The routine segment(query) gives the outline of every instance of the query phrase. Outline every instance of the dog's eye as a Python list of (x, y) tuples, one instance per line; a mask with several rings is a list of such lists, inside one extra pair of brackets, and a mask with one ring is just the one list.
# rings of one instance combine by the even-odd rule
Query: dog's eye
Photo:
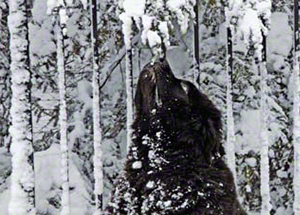
[(182, 88), (187, 95), (188, 93), (188, 86), (183, 82), (180, 83)]

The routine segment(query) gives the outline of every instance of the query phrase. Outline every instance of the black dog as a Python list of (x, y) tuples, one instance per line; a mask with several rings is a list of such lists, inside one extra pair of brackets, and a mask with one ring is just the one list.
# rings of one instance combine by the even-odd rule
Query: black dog
[(135, 100), (136, 110), (136, 117), (133, 125), (134, 131), (133, 142), (125, 166), (124, 172), (117, 182), (105, 214), (116, 215), (233, 215), (246, 215), (238, 202), (232, 173), (223, 161), (224, 150), (221, 144), (222, 129), (221, 116), (220, 112), (207, 97), (203, 94), (190, 82), (178, 79), (173, 74), (166, 61), (147, 65), (140, 74)]

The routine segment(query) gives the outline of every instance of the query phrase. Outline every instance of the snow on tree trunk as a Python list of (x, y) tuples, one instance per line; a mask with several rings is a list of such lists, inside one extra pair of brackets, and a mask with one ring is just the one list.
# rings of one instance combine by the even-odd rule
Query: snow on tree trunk
[(132, 141), (132, 135), (133, 131), (131, 125), (132, 127), (133, 121), (133, 74), (132, 57), (132, 53), (131, 42), (130, 40), (130, 44), (126, 49), (126, 90), (127, 100), (126, 98), (127, 108), (127, 153), (129, 150), (130, 145), (131, 147)]
[(262, 204), (261, 211), (261, 215), (269, 215), (271, 210), (270, 196), (269, 177), (269, 148), (268, 125), (268, 115), (267, 94), (267, 75), (268, 77), (266, 66), (266, 35), (263, 34), (263, 43), (262, 41), (263, 48), (261, 61), (259, 65), (260, 75), (261, 86), (260, 119), (261, 126), (260, 130), (260, 134), (261, 150), (260, 156), (261, 160), (260, 165), (261, 190)]
[(300, 215), (300, 158), (300, 117), (299, 113), (300, 105), (300, 97), (299, 99), (300, 91), (300, 87), (299, 74), (300, 76), (299, 67), (300, 51), (299, 42), (300, 44), (299, 37), (299, 0), (294, 0), (294, 54), (293, 77), (294, 82), (293, 97), (293, 134), (294, 156), (294, 177), (293, 181), (294, 191), (294, 204), (293, 208), (294, 212), (294, 215)]
[(127, 106), (127, 124), (126, 122), (127, 128), (127, 152), (128, 152), (132, 142), (132, 137), (133, 129), (132, 131), (133, 115), (133, 80), (132, 73), (133, 75), (132, 56), (132, 27), (133, 21), (131, 17), (129, 15), (125, 14), (121, 14), (120, 17), (123, 22), (122, 29), (123, 27), (123, 32), (125, 45), (126, 49), (126, 96), (127, 96), (126, 100)]
[(228, 26), (227, 29), (227, 55), (226, 66), (227, 88), (226, 96), (227, 118), (227, 137), (225, 151), (226, 149), (226, 155), (227, 163), (234, 176), (234, 179), (236, 179), (236, 171), (235, 150), (235, 142), (234, 121), (233, 114), (232, 93), (232, 85), (233, 63), (233, 52), (232, 31), (230, 27), (231, 26)]
[(271, 24), (270, 16), (271, 17), (271, 0), (248, 0), (244, 1), (238, 0), (230, 0), (228, 3), (228, 8), (226, 17), (229, 23), (234, 23), (237, 33), (242, 35), (245, 43), (248, 47), (251, 46), (255, 49), (255, 54), (258, 60), (257, 62), (261, 78), (261, 90), (260, 125), (261, 161), (260, 165), (261, 187), (261, 194), (262, 200), (261, 215), (269, 215), (271, 210), (269, 180), (269, 158), (268, 154), (269, 150), (268, 129), (268, 107), (267, 100), (268, 96), (267, 77), (268, 77), (266, 65), (266, 36)]
[(35, 207), (34, 178), (33, 145), (32, 140), (31, 107), (31, 76), (29, 58), (28, 21), (27, 5), (25, 0), (10, 0), (9, 5), (10, 14), (8, 20), (10, 35), (11, 67), (11, 86), (12, 96), (10, 113), (11, 113), (12, 124), (9, 130), (12, 137), (11, 151), (12, 155), (11, 195), (9, 207), (9, 215), (32, 215), (36, 213)]
[(58, 74), (59, 90), (59, 98), (60, 102), (59, 111), (60, 138), (61, 156), (61, 168), (62, 186), (61, 215), (70, 215), (70, 205), (69, 182), (69, 151), (67, 137), (67, 116), (66, 93), (65, 68), (64, 42), (64, 37), (67, 33), (66, 24), (67, 17), (65, 8), (61, 7), (59, 10), (59, 14), (58, 21), (59, 27), (57, 33), (57, 67), (59, 75)]
[(194, 29), (194, 58), (195, 63), (194, 74), (194, 82), (196, 85), (196, 86), (200, 87), (200, 57), (199, 36), (199, 0), (196, 0), (196, 4), (194, 7), (195, 18)]
[(93, 130), (94, 152), (94, 170), (95, 184), (94, 188), (95, 202), (96, 207), (95, 210), (94, 215), (99, 215), (102, 213), (103, 199), (102, 194), (103, 196), (103, 174), (102, 151), (102, 147), (101, 149), (102, 139), (101, 121), (100, 114), (101, 113), (100, 106), (100, 75), (98, 54), (97, 39), (97, 0), (92, 0), (90, 7), (90, 14), (92, 23), (91, 28), (91, 35), (93, 58), (93, 73), (92, 77), (93, 95)]

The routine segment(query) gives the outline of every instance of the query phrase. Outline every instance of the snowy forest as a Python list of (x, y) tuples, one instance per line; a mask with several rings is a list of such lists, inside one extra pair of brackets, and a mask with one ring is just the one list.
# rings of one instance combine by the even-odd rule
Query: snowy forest
[(134, 95), (139, 75), (145, 65), (163, 58), (167, 59), (176, 76), (194, 83), (222, 112), (223, 134), (222, 141), (225, 151), (225, 160), (234, 176), (239, 201), (248, 215), (300, 215), (300, 66), (300, 43), (299, 0), (94, 0), (0, 0), (0, 211), (0, 215), (101, 215), (109, 200), (114, 184), (121, 172), (132, 141), (132, 124), (135, 116)]

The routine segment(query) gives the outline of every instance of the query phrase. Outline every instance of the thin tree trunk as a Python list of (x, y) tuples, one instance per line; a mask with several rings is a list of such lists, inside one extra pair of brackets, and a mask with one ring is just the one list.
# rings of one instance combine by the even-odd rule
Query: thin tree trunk
[(93, 130), (94, 152), (94, 167), (95, 187), (94, 185), (95, 204), (96, 208), (95, 209), (94, 215), (99, 215), (102, 213), (103, 199), (103, 176), (102, 149), (101, 144), (102, 146), (102, 139), (101, 120), (100, 91), (100, 74), (97, 41), (97, 0), (92, 0), (90, 7), (90, 12), (92, 24), (91, 27), (91, 35), (93, 58), (93, 74), (92, 78), (93, 92)]
[(195, 16), (194, 29), (194, 58), (195, 63), (194, 74), (194, 82), (198, 88), (199, 86), (200, 88), (200, 58), (199, 41), (199, 3), (200, 5), (199, 0), (196, 0), (196, 4), (194, 7)]
[(59, 75), (58, 77), (59, 87), (59, 96), (60, 100), (59, 113), (60, 137), (61, 159), (61, 165), (62, 187), (62, 198), (61, 215), (70, 215), (70, 205), (69, 182), (69, 150), (67, 138), (67, 114), (66, 95), (65, 64), (64, 41), (64, 37), (66, 33), (66, 18), (65, 20), (66, 13), (66, 9), (62, 7), (59, 9), (59, 13), (58, 24), (59, 26), (57, 34), (57, 67)]
[(11, 112), (12, 125), (10, 129), (10, 133), (12, 137), (11, 154), (12, 152), (12, 167), (11, 190), (11, 198), (9, 206), (9, 215), (31, 215), (36, 214), (35, 206), (34, 169), (32, 131), (32, 119), (31, 115), (32, 111), (31, 106), (31, 76), (29, 55), (28, 16), (27, 4), (26, 0), (10, 0), (9, 4), (10, 12), (9, 19), (10, 41), (11, 63), (11, 86), (12, 94), (11, 107), (10, 114)]
[(226, 63), (227, 91), (226, 97), (227, 117), (227, 133), (226, 150), (227, 162), (229, 167), (233, 174), (233, 175), (236, 182), (236, 171), (235, 150), (235, 142), (234, 121), (233, 113), (232, 94), (232, 77), (234, 69), (233, 66), (233, 50), (232, 31), (229, 25), (227, 28), (227, 58)]
[(1, 36), (0, 47), (0, 66), (1, 64), (0, 71), (0, 101), (2, 101), (0, 104), (0, 114), (1, 118), (0, 119), (1, 123), (0, 130), (0, 147), (5, 146), (8, 152), (11, 143), (10, 139), (11, 139), (9, 134), (10, 116), (9, 110), (10, 110), (11, 95), (10, 80), (11, 77), (9, 71), (10, 56), (9, 47), (9, 34), (8, 23), (7, 16), (8, 18), (9, 8), (8, 1), (4, 1), (2, 8), (0, 8), (0, 12), (3, 16), (0, 16), (0, 32)]
[(130, 37), (130, 45), (126, 47), (126, 82), (127, 108), (127, 153), (132, 143), (132, 136), (133, 130), (132, 132), (133, 116), (133, 66), (132, 59), (133, 61), (132, 48), (132, 37)]
[(123, 23), (122, 28), (125, 46), (126, 52), (125, 56), (126, 62), (126, 93), (127, 99), (126, 97), (127, 111), (127, 120), (126, 124), (127, 130), (127, 152), (128, 152), (132, 142), (132, 136), (133, 130), (132, 132), (133, 114), (133, 62), (132, 64), (133, 57), (133, 53), (132, 46), (133, 42), (132, 33), (132, 26), (134, 22), (132, 17), (128, 17), (127, 15), (121, 13), (120, 18)]
[(261, 152), (260, 156), (261, 160), (260, 164), (261, 190), (262, 205), (261, 210), (261, 215), (269, 215), (271, 208), (270, 198), (269, 175), (269, 157), (268, 153), (269, 151), (268, 128), (268, 117), (267, 94), (267, 80), (266, 57), (267, 46), (266, 43), (266, 35), (263, 34), (263, 44), (262, 58), (259, 64), (260, 73), (261, 79), (261, 101), (260, 105), (261, 105), (260, 109), (261, 127), (260, 136), (261, 148)]
[(300, 107), (300, 101), (299, 94), (300, 96), (299, 65), (300, 50), (299, 41), (299, 4), (299, 0), (294, 0), (294, 55), (293, 78), (294, 82), (293, 97), (293, 121), (294, 119), (293, 126), (293, 134), (294, 156), (294, 176), (293, 180), (294, 192), (294, 206), (293, 204), (294, 215), (300, 215), (300, 203), (299, 205), (300, 199), (300, 115), (299, 111)]

